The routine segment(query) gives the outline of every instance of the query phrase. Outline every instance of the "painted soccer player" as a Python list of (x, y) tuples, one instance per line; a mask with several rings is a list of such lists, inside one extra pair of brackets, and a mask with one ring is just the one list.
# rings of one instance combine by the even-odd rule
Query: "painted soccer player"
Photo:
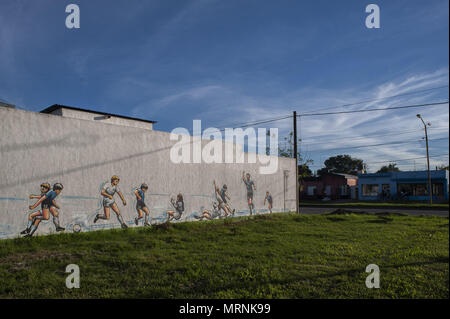
[(101, 195), (103, 196), (103, 205), (104, 213), (103, 215), (97, 214), (94, 220), (94, 224), (100, 219), (109, 220), (110, 216), (110, 207), (116, 214), (117, 218), (120, 223), (122, 228), (125, 229), (129, 227), (125, 223), (118, 207), (114, 200), (113, 196), (117, 193), (121, 199), (124, 206), (126, 206), (126, 202), (118, 186), (119, 181), (120, 181), (119, 177), (115, 175), (111, 177), (111, 183), (105, 183), (101, 191)]
[(242, 173), (242, 179), (247, 189), (247, 198), (250, 214), (251, 216), (254, 209), (253, 196), (253, 191), (255, 190), (256, 192), (256, 186), (254, 182), (250, 179), (250, 175), (249, 173), (245, 174), (244, 170)]
[(220, 210), (216, 202), (213, 202), (213, 210), (211, 213), (209, 210), (205, 209), (203, 210), (201, 215), (199, 216), (194, 216), (196, 219), (201, 220), (205, 219), (210, 220), (215, 219), (213, 218), (219, 217), (219, 219), (221, 215)]
[[(41, 210), (34, 212), (30, 213), (28, 217), (28, 221), (26, 229), (21, 232), (20, 234), (27, 234), (30, 232), (31, 228), (34, 223), (34, 218), (42, 214), (42, 210), (44, 210), (44, 206), (41, 202)], [(31, 199), (39, 199), (45, 195), (50, 189), (50, 184), (48, 183), (42, 183), (40, 186), (41, 195), (33, 195), (33, 194), (28, 197)], [(46, 206), (45, 209), (47, 209)]]
[(267, 190), (266, 195), (264, 199), (264, 207), (267, 199), (268, 205), (268, 206), (270, 213), (272, 213), (273, 201), (271, 194)]
[(140, 186), (140, 189), (136, 189), (134, 193), (136, 197), (137, 201), (136, 208), (138, 215), (139, 216), (135, 218), (135, 224), (138, 225), (139, 220), (143, 218), (143, 212), (145, 213), (145, 217), (144, 226), (150, 226), (149, 221), (148, 223), (149, 211), (145, 203), (145, 193), (148, 189), (148, 185), (144, 183)]
[[(48, 220), (50, 213), (50, 206), (56, 206), (55, 199), (61, 192), (63, 188), (63, 185), (59, 183), (55, 183), (52, 191), (49, 191), (39, 197), (39, 199), (34, 205), (30, 205), (29, 208), (31, 210), (35, 209), (41, 203), (41, 210), (29, 216), (35, 215), (32, 218), (31, 227), (26, 226), (28, 228), (20, 233), (25, 234), (26, 233), (25, 237), (31, 237), (36, 231), (39, 225), (42, 220)], [(43, 183), (40, 191), (45, 190), (46, 185), (50, 188), (48, 183)], [(31, 195), (30, 198), (37, 198), (37, 195)]]
[(216, 185), (215, 180), (213, 182), (214, 186), (215, 194), (219, 209), (221, 209), (225, 212), (225, 217), (227, 217), (231, 214), (232, 215), (234, 215), (235, 209), (231, 210), (231, 208), (227, 200), (231, 200), (227, 192), (227, 186), (225, 183), (220, 191)]
[(172, 197), (170, 200), (170, 201), (175, 210), (168, 210), (167, 212), (168, 218), (166, 222), (169, 222), (174, 219), (177, 220), (179, 220), (181, 218), (182, 214), (184, 211), (184, 202), (183, 197), (181, 193), (180, 192), (177, 196), (177, 199), (175, 203), (175, 201)]

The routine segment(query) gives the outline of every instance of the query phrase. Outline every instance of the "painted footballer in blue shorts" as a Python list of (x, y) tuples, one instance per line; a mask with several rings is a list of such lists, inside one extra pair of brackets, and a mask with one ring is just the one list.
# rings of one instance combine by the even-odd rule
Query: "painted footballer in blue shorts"
[(272, 213), (273, 201), (271, 194), (267, 190), (266, 195), (264, 199), (264, 207), (267, 199), (268, 205), (268, 206), (270, 213)]
[[(50, 210), (58, 207), (55, 202), (56, 197), (62, 192), (63, 186), (61, 183), (55, 183), (51, 192), (49, 183), (42, 183), (41, 186), (41, 195), (30, 195), (30, 199), (34, 199), (38, 198), (38, 200), (35, 204), (28, 206), (31, 211), (41, 204), (41, 210), (40, 210), (29, 215), (27, 227), (21, 234), (25, 234), (25, 237), (32, 237), (36, 231), (39, 225), (42, 220), (49, 220)], [(64, 230), (63, 228), (59, 226), (59, 218), (55, 221), (54, 219), (55, 226), (57, 226), (57, 231)], [(58, 230), (58, 227), (63, 229)], [(54, 215), (56, 213), (51, 213)]]
[(226, 217), (234, 215), (235, 211), (235, 210), (231, 208), (230, 203), (229, 205), (228, 200), (232, 200), (231, 199), (227, 192), (227, 186), (225, 183), (222, 188), (223, 189), (219, 189), (216, 185), (215, 179), (213, 182), (215, 194), (216, 199), (218, 203), (218, 208), (224, 212)]
[(139, 221), (139, 220), (143, 218), (143, 211), (145, 214), (144, 226), (150, 226), (150, 224), (148, 221), (149, 213), (150, 213), (148, 208), (145, 203), (145, 194), (148, 189), (148, 185), (144, 183), (143, 183), (138, 190), (137, 188), (134, 193), (137, 199), (136, 208), (138, 215), (139, 216), (135, 218), (135, 224), (138, 225)]

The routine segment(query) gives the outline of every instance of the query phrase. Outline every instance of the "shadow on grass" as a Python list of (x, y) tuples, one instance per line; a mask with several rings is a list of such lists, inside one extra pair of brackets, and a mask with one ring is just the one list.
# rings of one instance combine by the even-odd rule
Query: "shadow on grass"
[[(275, 285), (286, 285), (298, 281), (312, 281), (318, 279), (332, 278), (341, 276), (356, 277), (361, 276), (361, 274), (368, 275), (365, 271), (365, 267), (360, 268), (355, 268), (343, 271), (338, 271), (321, 274), (306, 276), (299, 276), (294, 278), (273, 280), (269, 278), (261, 280), (256, 278), (250, 281), (243, 280), (233, 284), (233, 283), (228, 284), (218, 287), (210, 287), (208, 282), (205, 286), (199, 286), (199, 281), (194, 283), (199, 291), (207, 295), (210, 295), (218, 291), (237, 290), (243, 289), (244, 290), (249, 288), (249, 284), (253, 284), (255, 286), (261, 286), (266, 284)], [(428, 260), (429, 261), (407, 263), (391, 265), (379, 265), (381, 269), (398, 269), (402, 267), (407, 267), (422, 266), (443, 263), (449, 263), (449, 257), (436, 257)]]

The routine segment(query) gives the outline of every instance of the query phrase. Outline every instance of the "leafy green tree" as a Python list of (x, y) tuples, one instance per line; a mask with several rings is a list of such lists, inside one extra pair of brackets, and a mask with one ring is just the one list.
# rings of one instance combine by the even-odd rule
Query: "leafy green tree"
[(381, 167), (377, 172), (378, 173), (394, 172), (398, 172), (401, 170), (396, 166), (397, 164), (395, 163), (390, 163), (390, 164), (386, 166), (386, 165)]
[(324, 163), (325, 167), (317, 171), (317, 175), (322, 175), (325, 173), (339, 173), (355, 175), (365, 167), (363, 160), (357, 158), (353, 158), (349, 155), (336, 155), (338, 156), (333, 156), (327, 159)]

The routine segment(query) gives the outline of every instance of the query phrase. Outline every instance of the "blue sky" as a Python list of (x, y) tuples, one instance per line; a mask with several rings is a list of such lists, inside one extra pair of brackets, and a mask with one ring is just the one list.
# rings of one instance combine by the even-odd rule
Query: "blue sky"
[[(342, 108), (335, 106), (448, 85), (449, 7), (448, 0), (414, 1), (231, 1), (198, 0), (188, 1), (85, 1), (42, 1), (1, 0), (0, 8), (0, 99), (32, 112), (56, 103), (159, 121), (155, 129), (169, 131), (176, 127), (192, 128), (192, 119), (201, 119), (204, 127), (220, 127), (290, 114), (294, 110), (301, 113), (324, 109), (335, 111), (426, 103), (448, 100), (448, 86), (441, 89)], [(303, 118), (299, 121), (302, 156), (314, 160), (313, 169), (319, 169), (330, 155), (347, 154), (364, 159), (372, 172), (389, 160), (425, 157), (422, 124), (414, 114), (421, 113), (425, 120), (432, 122), (430, 155), (445, 155), (432, 158), (432, 165), (448, 164), (448, 105), (435, 107), (381, 112)], [(65, 26), (65, 6), (71, 3), (79, 4), (81, 12), (81, 28), (69, 30)], [(370, 3), (378, 4), (381, 11), (381, 29), (365, 28), (365, 6)], [(425, 169), (426, 159), (397, 162), (402, 169)], [(270, 123), (270, 127), (278, 127), (281, 135), (287, 135), (292, 124), (289, 120)], [(346, 149), (350, 147), (387, 143), (399, 141), (410, 143)]]

